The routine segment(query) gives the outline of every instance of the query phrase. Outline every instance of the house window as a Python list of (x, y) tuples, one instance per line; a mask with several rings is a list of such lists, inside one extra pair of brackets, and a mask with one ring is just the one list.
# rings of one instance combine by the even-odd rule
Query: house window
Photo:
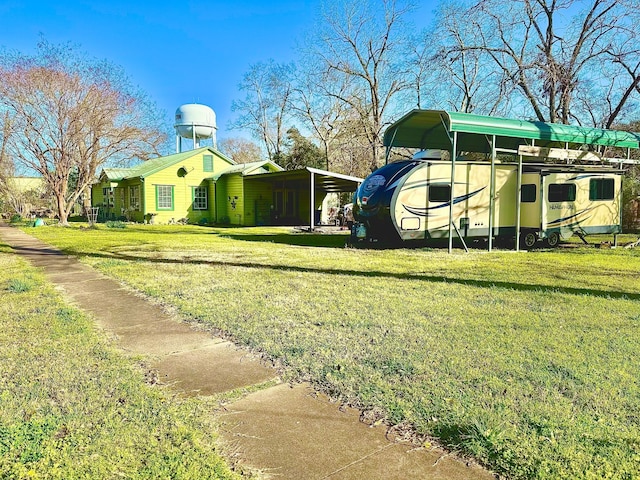
[(174, 187), (170, 185), (156, 185), (156, 206), (158, 210), (173, 210), (174, 208), (173, 202), (174, 198), (173, 191)]
[(567, 183), (563, 184), (550, 184), (548, 191), (548, 198), (549, 202), (571, 202), (575, 201), (576, 197), (576, 185), (572, 183)]
[(521, 202), (526, 203), (532, 203), (536, 202), (537, 193), (537, 189), (535, 184), (523, 184), (521, 190)]
[(129, 207), (136, 211), (140, 211), (140, 185), (134, 186), (129, 186)]
[(213, 155), (204, 155), (203, 158), (203, 171), (206, 172), (213, 172)]
[(113, 188), (108, 188), (108, 187), (102, 189), (103, 193), (103, 205), (106, 207), (114, 207), (114, 192)]
[(614, 179), (610, 178), (606, 178), (602, 179), (590, 179), (589, 198), (591, 200), (610, 200), (614, 199)]
[(451, 200), (451, 185), (430, 185), (429, 188), (429, 202), (447, 202)]
[(193, 210), (208, 210), (208, 191), (206, 187), (193, 187)]

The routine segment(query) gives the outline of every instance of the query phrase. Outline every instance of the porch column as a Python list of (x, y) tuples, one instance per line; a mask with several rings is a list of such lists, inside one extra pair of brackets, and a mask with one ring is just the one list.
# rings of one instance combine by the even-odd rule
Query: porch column
[(311, 174), (310, 181), (310, 231), (313, 232), (315, 225), (315, 174), (312, 172), (309, 173)]

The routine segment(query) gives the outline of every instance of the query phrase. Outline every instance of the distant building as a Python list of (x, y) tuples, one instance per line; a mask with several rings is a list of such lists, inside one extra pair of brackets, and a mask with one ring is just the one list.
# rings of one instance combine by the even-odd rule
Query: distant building
[(42, 177), (14, 177), (10, 180), (12, 180), (19, 191), (23, 192), (32, 191), (40, 191), (44, 189), (44, 181)]
[(0, 191), (0, 209), (3, 214), (7, 215), (16, 213), (22, 216), (34, 215), (39, 216), (51, 216), (53, 213), (53, 203), (50, 197), (46, 195), (46, 186), (42, 177), (10, 177)]

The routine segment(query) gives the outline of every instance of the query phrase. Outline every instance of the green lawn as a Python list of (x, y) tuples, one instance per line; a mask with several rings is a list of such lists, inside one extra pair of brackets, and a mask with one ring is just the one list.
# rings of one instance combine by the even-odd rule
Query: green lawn
[(640, 249), (561, 248), (555, 251), (448, 253), (434, 249), (361, 250), (344, 247), (346, 236), (291, 235), (282, 229), (220, 229), (186, 226), (129, 226), (124, 229), (33, 228), (27, 231), (80, 257), (89, 264), (161, 301), (178, 307), (183, 314), (222, 331), (241, 343), (263, 351), (281, 364), (286, 378), (305, 379), (374, 415), (382, 411), (390, 423), (412, 427), (417, 434), (437, 438), (448, 447), (472, 455), (508, 478), (635, 478), (640, 476), (640, 335)]
[(162, 390), (148, 386), (136, 360), (122, 357), (96, 329), (91, 319), (65, 303), (51, 285), (46, 283), (42, 275), (26, 262), (11, 254), (9, 248), (0, 244), (0, 478), (5, 479), (173, 479), (240, 479), (228, 467), (214, 447), (216, 438), (210, 416), (204, 405), (195, 400), (178, 400)]

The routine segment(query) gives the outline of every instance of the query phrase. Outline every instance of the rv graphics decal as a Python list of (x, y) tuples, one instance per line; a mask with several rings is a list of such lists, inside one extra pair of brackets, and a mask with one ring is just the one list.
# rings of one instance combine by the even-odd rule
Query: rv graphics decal
[[(405, 210), (417, 216), (428, 217), (436, 215), (429, 212), (439, 209), (444, 208), (448, 208), (451, 202), (447, 201), (431, 207), (416, 207), (409, 205), (403, 203), (402, 205)], [(459, 196), (455, 197), (453, 203), (454, 205), (465, 201), (471, 198), (487, 188), (486, 187), (482, 187), (477, 190), (464, 195)]]
[(571, 228), (577, 226), (579, 226), (581, 222), (584, 222), (590, 218), (590, 215), (585, 215), (596, 207), (589, 207), (569, 216), (550, 221), (547, 225), (550, 228)]
[[(426, 189), (430, 186), (435, 185), (448, 185), (449, 183), (447, 178), (435, 178), (430, 180), (419, 180), (411, 182), (406, 182), (402, 188), (403, 192), (406, 192), (410, 190), (421, 189)], [(461, 183), (456, 183), (456, 185), (465, 185), (467, 184)]]
[(416, 166), (416, 162), (413, 162), (406, 165), (399, 170), (388, 179), (388, 184), (385, 190), (387, 191), (395, 189), (404, 176)]

